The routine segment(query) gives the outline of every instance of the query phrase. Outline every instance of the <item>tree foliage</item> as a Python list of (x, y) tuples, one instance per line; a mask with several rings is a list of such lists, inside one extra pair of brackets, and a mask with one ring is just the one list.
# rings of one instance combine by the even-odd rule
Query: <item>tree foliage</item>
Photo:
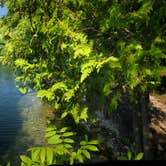
[[(9, 9), (7, 15), (0, 19), (0, 42), (4, 44), (1, 48), (0, 55), (0, 61), (5, 64), (12, 66), (15, 71), (17, 78), (18, 86), (21, 92), (25, 93), (32, 88), (36, 90), (39, 97), (48, 102), (57, 110), (61, 113), (61, 117), (64, 118), (68, 115), (72, 115), (76, 123), (88, 119), (88, 114), (97, 109), (101, 111), (105, 109), (105, 103), (109, 100), (108, 106), (106, 111), (116, 110), (118, 103), (121, 98), (123, 88), (126, 87), (132, 96), (136, 90), (142, 91), (151, 90), (159, 80), (159, 76), (161, 61), (166, 58), (165, 54), (166, 28), (166, 2), (163, 0), (158, 1), (156, 0), (121, 0), (58, 0), (54, 1), (50, 0), (32, 0), (28, 1), (24, 0), (4, 0), (0, 2)], [(85, 157), (90, 155), (84, 151)]]
[(143, 153), (142, 152), (138, 153), (135, 157), (133, 156), (132, 155), (131, 151), (129, 150), (128, 149), (127, 156), (120, 156), (116, 159), (119, 160), (141, 160), (143, 157)]
[(158, 69), (160, 68), (161, 59), (165, 57), (165, 50), (164, 46), (165, 42), (165, 1), (155, 1), (149, 0), (143, 1), (139, 0), (135, 0), (131, 2), (126, 0), (121, 1), (115, 0), (111, 1), (107, 0), (86, 1), (70, 0), (48, 1), (40, 0), (36, 1), (12, 0), (6, 0), (3, 5), (8, 6), (8, 14), (1, 19), (1, 41), (5, 44), (1, 51), (1, 61), (14, 67), (17, 77), (16, 79), (19, 83), (20, 91), (25, 92), (30, 88), (35, 88), (38, 93), (38, 96), (48, 101), (57, 109), (62, 111), (63, 118), (68, 114), (72, 115), (76, 122), (87, 119), (87, 112), (92, 109), (87, 105), (86, 100), (92, 103), (96, 100), (100, 100), (97, 108), (103, 109), (104, 101), (115, 89), (115, 97), (111, 98), (109, 110), (116, 109), (117, 102), (121, 95), (121, 90), (123, 86), (127, 86), (132, 92), (136, 87), (143, 90), (149, 89), (156, 81), (159, 77)]

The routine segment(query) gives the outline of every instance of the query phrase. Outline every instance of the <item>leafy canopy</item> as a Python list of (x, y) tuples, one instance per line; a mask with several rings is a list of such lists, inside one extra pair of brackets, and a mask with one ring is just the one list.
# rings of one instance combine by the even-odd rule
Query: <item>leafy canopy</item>
[(130, 91), (134, 91), (134, 89), (139, 89), (146, 90), (152, 87), (159, 78), (160, 61), (165, 57), (165, 21), (165, 1), (160, 1), (146, 0), (147, 1), (137, 0), (132, 1), (126, 0), (121, 1), (115, 0), (111, 1), (107, 0), (86, 1), (82, 0), (60, 0), (56, 1), (34, 0), (29, 1), (19, 0), (5, 0), (0, 3), (8, 8), (8, 13), (0, 21), (0, 42), (4, 44), (1, 48), (1, 62), (12, 66), (16, 72), (18, 84), (20, 91), (24, 93), (32, 87), (38, 92), (38, 96), (46, 100), (62, 113), (62, 119), (68, 114), (72, 115), (77, 123), (81, 120), (87, 120), (88, 115), (88, 111), (98, 108), (103, 109), (106, 98), (114, 92), (115, 96), (110, 99), (110, 105), (107, 111), (116, 109), (119, 98), (120, 99), (122, 87), (127, 86)]
[[(95, 110), (105, 110), (106, 112), (116, 110), (124, 88), (125, 86), (132, 96), (137, 91), (145, 91), (153, 89), (155, 85), (159, 80), (161, 61), (166, 58), (165, 54), (166, 50), (165, 46), (166, 38), (166, 1), (162, 0), (158, 1), (150, 0), (124, 0), (120, 1), (116, 0), (58, 0), (54, 1), (36, 0), (0, 0), (1, 4), (8, 7), (8, 14), (0, 19), (0, 61), (4, 64), (9, 65), (15, 70), (17, 85), (22, 93), (27, 93), (31, 88), (35, 89), (39, 97), (48, 102), (57, 110), (61, 113), (61, 118), (65, 118), (68, 115), (72, 115), (76, 123), (88, 120), (88, 115)], [(72, 164), (75, 158), (82, 162), (84, 158), (78, 157), (74, 151), (70, 162)], [(61, 141), (59, 136), (55, 135), (49, 139), (50, 144), (56, 141)], [(88, 148), (78, 153), (84, 155), (89, 158)], [(42, 150), (42, 155), (50, 153), (49, 149)], [(22, 161), (29, 159), (22, 157)]]

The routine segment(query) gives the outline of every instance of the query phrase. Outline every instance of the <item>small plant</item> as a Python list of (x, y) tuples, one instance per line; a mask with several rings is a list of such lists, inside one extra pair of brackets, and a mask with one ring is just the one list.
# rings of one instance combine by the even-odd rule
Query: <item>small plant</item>
[(142, 152), (138, 153), (135, 157), (133, 156), (132, 155), (131, 151), (129, 150), (128, 149), (127, 156), (121, 156), (117, 157), (117, 160), (141, 160), (143, 157), (143, 153)]
[(22, 162), (21, 161), (21, 166), (43, 166), (53, 164), (57, 163), (56, 162), (55, 158), (52, 156), (54, 156), (54, 152), (52, 148), (46, 147), (34, 147), (27, 150), (31, 152), (31, 157), (29, 157), (25, 155), (21, 155), (20, 157)]
[(21, 160), (21, 166), (43, 166), (53, 164), (68, 164), (72, 165), (76, 161), (83, 163), (85, 159), (91, 159), (91, 156), (89, 151), (98, 151), (97, 145), (99, 144), (99, 140), (93, 140), (89, 141), (87, 136), (85, 136), (85, 140), (81, 141), (80, 141), (79, 145), (80, 145), (75, 151), (74, 143), (75, 143), (74, 139), (71, 137), (76, 134), (73, 132), (68, 131), (68, 127), (64, 127), (60, 129), (57, 129), (56, 126), (51, 126), (46, 129), (46, 133), (45, 136), (48, 140), (48, 144), (50, 144), (46, 147), (34, 147), (27, 150), (31, 152), (31, 157), (25, 156), (27, 155), (22, 155), (20, 156)]
[(91, 155), (90, 155), (89, 151), (98, 151), (98, 148), (95, 146), (99, 144), (99, 141), (97, 140), (88, 141), (88, 138), (86, 134), (85, 136), (85, 140), (80, 142), (80, 147), (76, 152), (72, 152), (70, 158), (70, 164), (72, 165), (74, 162), (74, 160), (77, 160), (81, 163), (85, 162), (84, 161), (84, 159), (91, 159)]

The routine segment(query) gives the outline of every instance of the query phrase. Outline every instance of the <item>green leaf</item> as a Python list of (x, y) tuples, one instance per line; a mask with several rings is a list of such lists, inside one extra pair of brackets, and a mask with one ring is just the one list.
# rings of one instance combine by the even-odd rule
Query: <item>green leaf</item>
[(60, 140), (60, 135), (55, 135), (53, 136), (48, 139), (48, 143), (51, 144), (58, 144), (62, 142), (61, 138)]
[(77, 152), (76, 158), (80, 161), (78, 162), (83, 163), (83, 155), (82, 157), (81, 152), (83, 151), (79, 150)]
[(24, 155), (21, 155), (20, 157), (23, 162), (28, 165), (32, 164), (33, 162), (30, 158)]
[(79, 123), (80, 118), (78, 114), (79, 110), (78, 112), (79, 108), (79, 105), (78, 104), (72, 108), (71, 113), (76, 123)]
[(82, 150), (82, 152), (87, 159), (88, 159), (92, 158), (90, 157), (90, 153), (86, 150)]
[(96, 65), (96, 60), (88, 60), (90, 61), (86, 63), (81, 66), (81, 72), (82, 74), (80, 80), (81, 83), (92, 73)]
[(64, 95), (65, 99), (65, 101), (69, 102), (68, 101), (75, 95), (75, 89), (76, 88), (68, 90)]
[(56, 130), (56, 127), (50, 127), (46, 129), (46, 133), (47, 132)]
[(67, 138), (63, 140), (65, 143), (74, 143), (74, 140), (69, 138)]
[(113, 56), (112, 56), (108, 57), (108, 58), (103, 60), (103, 61), (97, 63), (96, 70), (97, 68), (97, 72), (99, 72), (101, 68), (103, 68), (105, 64), (109, 64), (110, 68), (121, 68), (121, 66), (119, 62), (119, 59)]
[(131, 152), (132, 151), (128, 150), (127, 155), (128, 159), (131, 160)]
[(109, 105), (110, 111), (112, 111), (116, 110), (118, 105), (118, 101), (120, 97), (120, 93), (119, 92), (113, 96), (111, 100)]
[(68, 128), (69, 127), (63, 127), (60, 131), (61, 133), (65, 132)]
[(52, 86), (50, 90), (53, 92), (54, 92), (58, 89), (63, 90), (67, 90), (67, 87), (65, 83), (63, 82), (60, 82), (56, 83)]
[(62, 105), (60, 104), (56, 102), (55, 102), (54, 107), (57, 111), (60, 107)]
[(112, 92), (111, 88), (112, 90), (112, 82), (107, 82), (109, 83), (106, 83), (103, 89), (103, 92), (105, 96), (107, 96)]
[(43, 98), (45, 97), (50, 101), (54, 99), (54, 93), (49, 89), (47, 90), (40, 90), (37, 92), (37, 96)]
[(64, 147), (68, 149), (72, 148), (73, 147), (69, 144), (65, 144)]
[(134, 159), (135, 160), (141, 160), (142, 159), (144, 154), (142, 153), (140, 153), (136, 155)]
[(22, 67), (27, 66), (30, 64), (24, 59), (19, 58), (19, 60), (18, 58), (15, 62), (15, 65), (18, 67)]
[(70, 165), (73, 165), (74, 161), (74, 159), (75, 159), (77, 154), (75, 153), (77, 152), (72, 152), (70, 158)]
[(41, 148), (35, 147), (36, 148), (32, 148), (28, 149), (31, 151), (31, 157), (33, 161), (38, 162), (39, 162), (39, 156)]
[(43, 164), (44, 164), (46, 156), (46, 149), (45, 148), (41, 148), (40, 157), (42, 165)]
[(63, 112), (61, 116), (62, 120), (64, 118), (68, 115), (68, 112)]
[(46, 148), (47, 164), (48, 164), (48, 165), (53, 163), (53, 149), (49, 148)]
[(81, 141), (80, 144), (81, 145), (83, 146), (88, 144), (90, 142), (85, 141)]
[(19, 87), (19, 91), (23, 94), (27, 93), (26, 92), (26, 88), (22, 87)]
[(61, 135), (64, 137), (73, 136), (75, 134), (72, 132), (67, 132)]
[(91, 140), (93, 141), (89, 141), (88, 144), (92, 144), (95, 145), (99, 144), (99, 141), (97, 140)]
[(86, 121), (87, 121), (88, 116), (87, 113), (88, 108), (86, 107), (84, 107), (81, 111), (80, 119), (82, 119)]
[(98, 148), (96, 146), (92, 145), (88, 145), (84, 146), (84, 148), (92, 151), (98, 151)]
[(128, 158), (124, 156), (121, 156), (117, 157), (117, 160), (128, 160)]
[(47, 132), (45, 135), (45, 137), (50, 137), (56, 134), (56, 131), (49, 131), (51, 132)]
[(9, 163), (8, 161), (7, 166), (11, 166), (10, 161)]
[(57, 147), (56, 145), (55, 151), (54, 149), (55, 153), (56, 153), (60, 155), (64, 155), (65, 153), (65, 149), (63, 145), (58, 145)]

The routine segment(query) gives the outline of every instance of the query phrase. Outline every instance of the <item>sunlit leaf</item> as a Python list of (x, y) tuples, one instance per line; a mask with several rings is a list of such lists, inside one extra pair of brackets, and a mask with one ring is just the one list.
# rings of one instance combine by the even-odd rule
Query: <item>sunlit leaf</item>
[(63, 112), (61, 116), (62, 120), (64, 118), (68, 115), (68, 112)]
[(73, 147), (69, 144), (65, 144), (64, 147), (68, 149), (72, 148)]
[(69, 138), (67, 138), (63, 140), (64, 142), (69, 143), (74, 143), (74, 140)]
[(82, 150), (79, 149), (77, 152), (76, 158), (78, 159), (80, 163), (83, 163), (83, 157), (81, 153), (82, 153)]
[(52, 164), (53, 162), (53, 149), (49, 148), (46, 148), (46, 152), (47, 160), (47, 164)]
[(131, 160), (131, 152), (132, 151), (128, 150), (127, 155), (128, 159)]
[(142, 159), (144, 154), (142, 153), (140, 153), (136, 155), (134, 159), (135, 160), (141, 160)]
[(89, 141), (88, 144), (92, 144), (96, 145), (100, 143), (99, 142), (98, 140), (91, 140), (93, 141)]
[(85, 145), (87, 146), (83, 146), (87, 149), (93, 151), (98, 151), (98, 148), (96, 146), (92, 145)]
[(60, 131), (61, 133), (65, 132), (68, 128), (69, 127), (63, 127)]
[(75, 153), (77, 152), (72, 152), (70, 158), (70, 165), (73, 165), (74, 161), (74, 159), (75, 159), (77, 154)]
[(62, 135), (64, 137), (73, 136), (75, 134), (72, 132), (67, 132)]
[(21, 155), (20, 157), (23, 162), (28, 165), (32, 164), (33, 163), (31, 159), (28, 157), (24, 155)]
[(49, 131), (51, 132), (47, 132), (45, 135), (45, 137), (50, 137), (56, 134), (56, 131)]
[(28, 149), (31, 151), (31, 157), (33, 161), (38, 162), (39, 162), (39, 156), (41, 149), (42, 148), (34, 147), (36, 148), (32, 148)]
[(53, 136), (48, 139), (48, 143), (51, 144), (58, 144), (62, 142), (61, 138), (60, 140), (60, 135), (55, 135)]
[(65, 154), (65, 150), (63, 145), (58, 145), (57, 147), (56, 145), (55, 151), (54, 149), (55, 153), (56, 153), (60, 155), (61, 155)]
[(8, 161), (7, 166), (11, 166), (10, 161), (9, 163)]
[(88, 160), (89, 159), (92, 157), (90, 157), (90, 153), (86, 150), (82, 150), (82, 152)]
[(81, 145), (86, 145), (90, 142), (85, 141), (81, 141), (80, 144)]
[(46, 149), (45, 148), (41, 148), (40, 157), (42, 165), (43, 164), (44, 164), (46, 156)]
[(19, 86), (19, 91), (23, 94), (27, 93), (26, 92), (26, 88), (20, 87)]
[(48, 127), (46, 130), (46, 132), (53, 131), (57, 128), (55, 127)]

